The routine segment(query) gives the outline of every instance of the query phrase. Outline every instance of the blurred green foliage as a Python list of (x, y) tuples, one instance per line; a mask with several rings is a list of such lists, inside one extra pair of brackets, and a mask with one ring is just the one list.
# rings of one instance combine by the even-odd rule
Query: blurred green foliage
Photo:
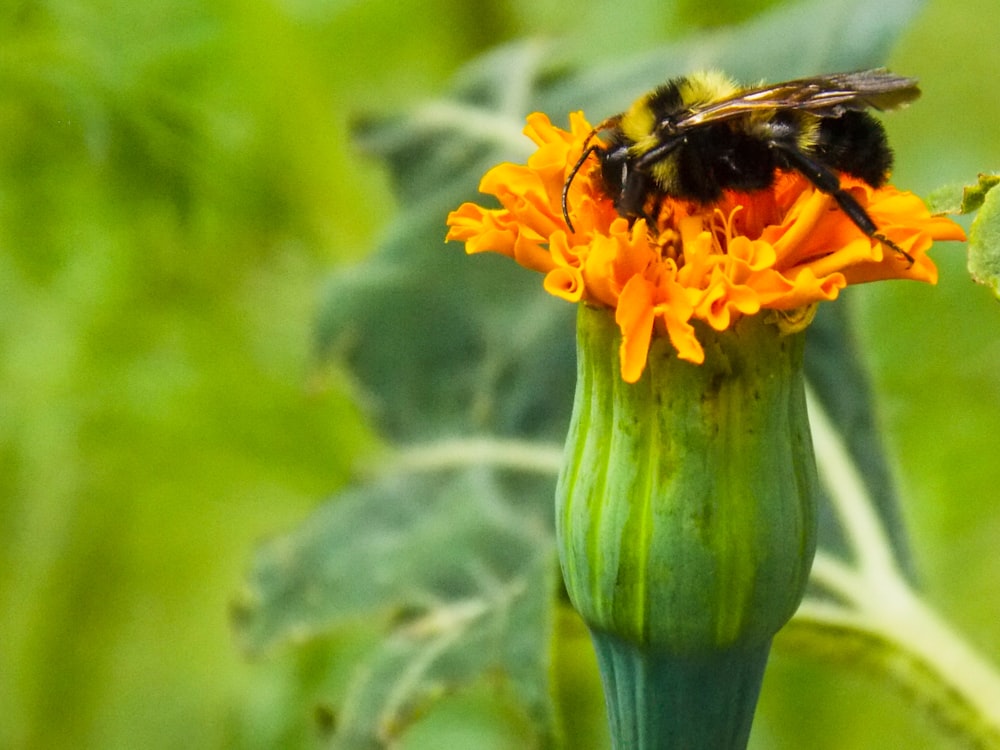
[[(311, 358), (311, 337), (323, 276), (334, 266), (364, 253), (395, 209), (384, 171), (352, 147), (347, 128), (357, 114), (395, 112), (436, 93), (460, 62), (505, 40), (529, 36), (563, 38), (567, 56), (613, 59), (619, 50), (649, 48), (689, 27), (747, 17), (756, 7), (742, 2), (717, 3), (718, 15), (706, 19), (699, 3), (588, 3), (568, 13), (556, 2), (469, 3), (459, 0), (230, 2), (10, 1), (0, 11), (0, 749), (308, 747), (313, 697), (342, 685), (350, 665), (341, 657), (369, 637), (361, 626), (353, 638), (256, 663), (245, 662), (229, 631), (227, 608), (257, 539), (294, 525), (324, 495), (340, 486), (374, 442), (356, 406), (357, 385)], [(1000, 512), (991, 496), (1000, 479), (993, 449), (1000, 398), (1000, 314), (984, 289), (971, 287), (958, 254), (943, 258), (941, 286), (858, 290), (861, 326), (882, 397), (881, 415), (898, 465), (918, 566), (931, 598), (990, 654), (1000, 655), (996, 621)], [(934, 1), (926, 8), (889, 62), (923, 82), (924, 100), (886, 121), (899, 155), (896, 182), (922, 192), (1000, 164), (995, 72), (969, 63), (993, 58), (994, 0)], [(824, 736), (828, 748), (924, 747), (905, 703), (858, 676), (779, 659), (768, 676), (759, 725), (760, 737)], [(474, 692), (430, 717), (411, 746), (465, 747), (470, 732), (503, 734), (504, 716)]]

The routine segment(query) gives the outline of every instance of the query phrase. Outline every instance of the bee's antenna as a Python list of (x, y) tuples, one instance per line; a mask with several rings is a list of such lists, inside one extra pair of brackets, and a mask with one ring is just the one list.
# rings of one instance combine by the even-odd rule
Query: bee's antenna
[(585, 148), (570, 172), (564, 184), (562, 191), (561, 200), (562, 212), (568, 228), (571, 233), (575, 232), (568, 213), (568, 192), (571, 184), (583, 164), (590, 155), (601, 148), (599, 145), (588, 145), (600, 130), (598, 128), (591, 131), (584, 143)]

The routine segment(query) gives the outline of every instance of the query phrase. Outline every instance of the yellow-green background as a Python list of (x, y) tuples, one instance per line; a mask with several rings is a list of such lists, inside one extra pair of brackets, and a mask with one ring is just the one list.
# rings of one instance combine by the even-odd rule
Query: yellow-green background
[[(352, 149), (346, 130), (357, 112), (396, 112), (440, 92), (461, 62), (496, 44), (526, 35), (565, 38), (570, 48), (606, 59), (662, 41), (670, 16), (701, 24), (749, 15), (750, 5), (734, 4), (708, 19), (698, 3), (596, 3), (428, 1), (325, 2), (309, 0), (198, 3), (181, 0), (29, 3), (13, 1), (0, 8), (0, 750), (67, 748), (254, 748), (310, 746), (310, 654), (246, 663), (232, 641), (226, 611), (258, 538), (289, 528), (324, 496), (348, 480), (350, 467), (371, 445), (353, 401), (360, 388), (311, 361), (311, 324), (327, 271), (366, 252), (395, 209), (384, 172)], [(968, 282), (959, 249), (948, 248), (937, 289), (904, 285), (860, 291), (859, 321), (880, 392), (880, 406), (927, 596), (976, 643), (1000, 662), (1000, 555), (996, 418), (1000, 411), (1000, 307)], [(995, 28), (1000, 16), (994, 0), (957, 3), (931, 2), (888, 61), (895, 70), (921, 78), (925, 97), (886, 122), (898, 153), (897, 184), (923, 191), (1000, 166)], [(806, 666), (778, 653), (765, 686), (758, 741), (798, 731), (829, 748), (944, 747), (902, 699), (850, 669)], [(413, 747), (461, 747), (485, 726), (484, 747), (514, 747), (474, 695), (437, 714), (410, 739)]]

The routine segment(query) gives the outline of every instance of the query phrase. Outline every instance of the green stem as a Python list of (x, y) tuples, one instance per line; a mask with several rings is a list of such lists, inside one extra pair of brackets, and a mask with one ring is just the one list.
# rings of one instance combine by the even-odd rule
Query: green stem
[(839, 602), (806, 599), (781, 642), (804, 642), (812, 655), (839, 656), (843, 661), (859, 662), (892, 681), (950, 733), (964, 735), (974, 747), (1000, 749), (1000, 675), (992, 664), (972, 646), (914, 590), (894, 559), (890, 539), (874, 509), (874, 503), (837, 433), (821, 406), (814, 399), (809, 408), (820, 470), (850, 547), (851, 564), (820, 552), (813, 569), (812, 582), (834, 595)]
[(901, 578), (881, 577), (879, 586), (840, 562), (822, 554), (817, 557), (813, 581), (845, 599), (845, 604), (806, 598), (793, 620), (780, 634), (778, 642), (784, 648), (833, 661), (859, 665), (891, 682), (914, 704), (921, 708), (949, 734), (965, 737), (967, 746), (988, 750), (1000, 750), (1000, 675), (985, 657), (979, 653)]
[(935, 714), (942, 723), (964, 732), (968, 736), (978, 738), (981, 748), (1000, 749), (1000, 677), (992, 666), (916, 595), (910, 590), (906, 610), (891, 631), (891, 638), (902, 650), (913, 654), (925, 667), (921, 676), (933, 679), (935, 690), (924, 693), (937, 697)]
[(662, 654), (645, 652), (622, 640), (606, 634), (594, 633), (594, 640), (607, 703), (611, 735), (615, 748), (653, 750), (746, 748), (770, 645), (769, 641), (752, 648), (727, 650), (697, 655)]

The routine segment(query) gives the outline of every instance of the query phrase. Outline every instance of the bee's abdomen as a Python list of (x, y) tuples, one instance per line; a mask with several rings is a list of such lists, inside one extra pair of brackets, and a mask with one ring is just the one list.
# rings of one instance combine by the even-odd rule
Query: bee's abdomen
[(865, 181), (873, 187), (880, 187), (885, 183), (892, 166), (893, 158), (884, 129), (878, 120), (865, 112), (849, 111), (838, 117), (822, 118), (820, 125), (819, 136), (813, 151), (823, 162), (835, 169)]

